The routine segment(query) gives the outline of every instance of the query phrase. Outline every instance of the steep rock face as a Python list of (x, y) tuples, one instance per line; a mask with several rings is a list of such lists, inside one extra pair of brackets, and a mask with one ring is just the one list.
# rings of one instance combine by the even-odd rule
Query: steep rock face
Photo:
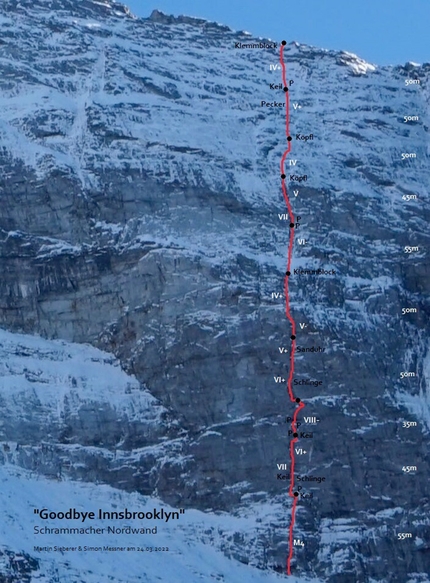
[[(72, 462), (62, 475), (85, 479), (76, 469), (82, 463), (91, 468), (87, 478), (158, 496), (172, 504), (242, 513), (261, 497), (281, 508), (263, 533), (257, 534), (257, 566), (284, 569), (290, 503), (287, 483), (277, 479), (277, 463), (289, 463), (289, 417), (292, 413), (284, 382), (288, 368), (289, 328), (284, 315), (283, 281), (289, 230), (280, 188), (278, 165), (285, 146), (285, 110), (260, 106), (262, 101), (283, 100), (283, 93), (269, 88), (281, 82), (277, 50), (237, 49), (235, 43), (261, 42), (217, 24), (185, 17), (175, 19), (156, 12), (147, 20), (134, 18), (124, 7), (113, 2), (5, 1), (1, 7), (0, 218), (2, 279), (0, 283), (1, 323), (6, 329), (94, 345), (114, 354), (163, 412), (150, 432), (132, 429), (133, 439), (120, 438), (131, 431), (125, 416), (107, 409), (98, 422), (92, 416), (82, 432), (73, 424), (66, 435), (62, 424), (49, 437), (53, 462), (37, 466), (48, 476), (64, 451)], [(321, 347), (325, 351), (296, 353), (295, 379), (323, 382), (296, 387), (306, 406), (303, 414), (321, 419), (315, 426), (303, 425), (314, 437), (301, 440), (307, 453), (297, 459), (299, 475), (325, 476), (325, 483), (303, 486), (314, 497), (300, 502), (296, 534), (307, 542), (295, 555), (295, 571), (330, 581), (400, 581), (429, 570), (425, 550), (429, 535), (426, 442), (429, 426), (428, 397), (428, 198), (428, 65), (376, 68), (348, 53), (337, 53), (291, 43), (285, 49), (292, 104), (293, 159), (298, 160), (287, 178), (295, 215), (302, 216), (296, 236), (293, 269), (332, 269), (333, 275), (319, 276), (294, 273), (290, 280), (292, 313), (299, 327), (298, 344), (301, 348)], [(13, 461), (28, 468), (43, 453), (40, 436), (45, 420), (24, 431), (28, 457), (15, 456)], [(119, 450), (132, 471), (120, 480), (111, 453)], [(13, 442), (24, 427), (11, 419), (4, 428), (2, 440)], [(243, 540), (225, 550), (245, 562), (248, 552)], [(98, 461), (92, 465), (84, 451), (89, 444), (102, 448)], [(400, 545), (396, 533), (414, 531), (414, 540)], [(132, 451), (152, 446), (157, 449), (136, 461)], [(417, 465), (416, 475), (404, 475), (404, 466)], [(402, 420), (416, 421), (418, 425), (404, 430)], [(299, 140), (295, 134), (313, 135), (312, 141)], [(66, 452), (70, 438), (79, 449)], [(393, 565), (391, 580), (386, 573), (387, 561)], [(298, 184), (293, 176), (308, 176)], [(84, 404), (76, 409), (85, 417)]]

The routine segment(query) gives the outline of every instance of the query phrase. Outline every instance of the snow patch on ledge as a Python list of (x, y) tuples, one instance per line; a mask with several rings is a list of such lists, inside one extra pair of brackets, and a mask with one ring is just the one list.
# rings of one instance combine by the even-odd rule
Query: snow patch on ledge
[(357, 56), (356, 54), (345, 51), (342, 51), (338, 58), (338, 63), (341, 65), (345, 65), (350, 68), (354, 75), (361, 75), (369, 73), (367, 72), (372, 72), (376, 70), (376, 66), (369, 63)]

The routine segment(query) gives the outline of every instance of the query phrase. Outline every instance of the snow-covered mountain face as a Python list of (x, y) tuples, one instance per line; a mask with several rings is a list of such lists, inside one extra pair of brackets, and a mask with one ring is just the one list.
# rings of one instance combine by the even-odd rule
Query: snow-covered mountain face
[[(152, 497), (208, 517), (207, 529), (197, 529), (193, 536), (239, 561), (261, 569), (284, 572), (290, 515), (288, 482), (277, 479), (277, 464), (289, 463), (289, 416), (293, 413), (284, 384), (273, 379), (288, 374), (288, 353), (281, 353), (291, 333), (284, 316), (283, 284), (289, 229), (279, 181), (279, 162), (285, 147), (285, 109), (261, 106), (261, 101), (283, 101), (283, 92), (269, 87), (281, 83), (278, 49), (238, 49), (235, 44), (261, 41), (217, 24), (185, 17), (176, 19), (154, 12), (150, 19), (137, 19), (123, 6), (107, 0), (3, 0), (0, 7), (0, 162), (1, 324), (7, 331), (0, 337), (3, 462), (22, 467), (20, 478), (70, 481), (70, 497), (79, 499), (82, 480)], [(377, 68), (352, 55), (290, 43), (285, 48), (291, 99), (292, 175), (287, 177), (294, 213), (301, 216), (294, 250), (293, 269), (327, 269), (333, 276), (291, 275), (291, 310), (298, 325), (298, 347), (325, 349), (296, 353), (295, 379), (323, 382), (299, 387), (306, 407), (300, 421), (314, 437), (301, 439), (305, 454), (296, 456), (297, 471), (303, 476), (324, 476), (325, 482), (302, 488), (314, 497), (299, 501), (294, 536), (305, 544), (295, 550), (293, 573), (331, 583), (428, 581), (429, 563), (428, 475), (429, 375), (428, 157), (429, 65)], [(32, 553), (33, 536), (5, 553), (25, 552), (30, 579), (45, 559)], [(226, 580), (266, 581), (253, 572), (224, 569)], [(413, 532), (413, 539), (398, 541), (398, 533)], [(304, 415), (320, 419), (316, 425), (306, 425)], [(224, 511), (225, 529), (213, 516)], [(416, 466), (418, 471), (404, 474), (402, 466)], [(46, 566), (46, 581), (57, 581)], [(197, 566), (189, 559), (189, 574)], [(403, 421), (417, 423), (404, 429)]]

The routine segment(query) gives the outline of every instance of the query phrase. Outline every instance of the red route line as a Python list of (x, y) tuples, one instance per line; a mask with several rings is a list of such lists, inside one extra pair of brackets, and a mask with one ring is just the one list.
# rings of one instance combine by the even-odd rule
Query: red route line
[[(293, 500), (291, 514), (291, 519), (289, 529), (289, 552), (286, 566), (287, 574), (291, 576), (291, 563), (293, 556), (293, 534), (298, 497), (294, 496), (295, 466), (294, 446), (299, 438), (293, 438), (290, 443), (290, 480), (289, 495)], [(296, 403), (296, 398), (293, 393), (292, 386), (294, 371), (294, 360), (296, 348), (296, 340), (292, 339), (290, 355), (290, 359), (289, 376), (287, 382), (288, 394), (291, 402)], [(286, 316), (291, 325), (292, 332), (292, 336), (296, 336), (296, 325), (290, 310), (289, 283), (289, 276), (285, 275), (284, 281), (285, 309)], [(290, 223), (296, 223), (288, 195), (286, 184), (286, 179), (281, 179), (283, 196), (288, 212)], [(293, 251), (294, 239), (294, 228), (290, 228), (287, 262), (286, 271), (290, 272)], [(286, 137), (290, 137), (289, 124), (290, 111), (289, 98), (289, 91), (285, 91), (285, 96), (286, 118), (285, 127)], [(282, 70), (282, 79), (284, 87), (288, 87), (286, 75), (286, 66), (284, 60), (284, 45), (281, 44), (280, 51), (280, 62)], [(291, 152), (291, 140), (289, 140), (287, 149), (283, 153), (280, 163), (280, 169), (281, 175), (285, 175), (285, 163), (287, 155)], [(297, 431), (297, 417), (300, 411), (305, 407), (304, 403), (300, 401), (297, 408), (294, 413), (291, 428), (294, 433)]]

